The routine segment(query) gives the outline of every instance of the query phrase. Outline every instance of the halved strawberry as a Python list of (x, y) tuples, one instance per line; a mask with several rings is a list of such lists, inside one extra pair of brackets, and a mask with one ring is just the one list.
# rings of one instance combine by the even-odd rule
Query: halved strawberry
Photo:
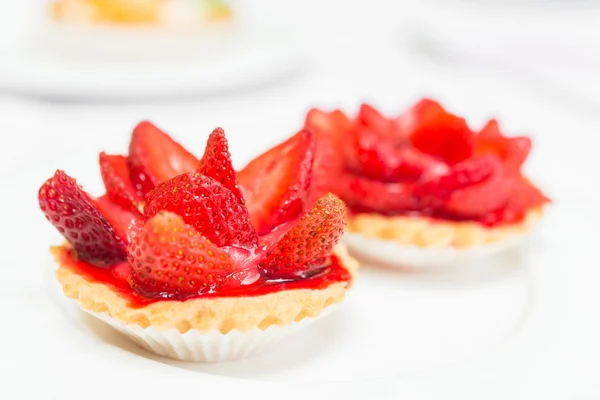
[(491, 119), (484, 127), (475, 138), (475, 154), (485, 154), (490, 153), (498, 155), (504, 162), (507, 168), (516, 172), (521, 167), (527, 158), (531, 150), (532, 144), (530, 139), (526, 137), (506, 137), (501, 133), (497, 120)]
[(307, 276), (323, 268), (327, 258), (331, 253), (333, 246), (337, 244), (344, 230), (346, 219), (346, 209), (344, 203), (338, 198), (332, 194), (328, 194), (318, 200), (315, 206), (305, 214), (299, 220), (279, 241), (267, 254), (265, 259), (259, 265), (269, 277), (286, 279), (301, 276)]
[(133, 132), (129, 148), (128, 163), (131, 181), (135, 188), (138, 196), (142, 197), (161, 182), (183, 173), (196, 171), (199, 161), (182, 146), (150, 122), (144, 121), (137, 125)]
[(318, 199), (329, 191), (333, 187), (337, 184), (337, 177), (341, 174), (344, 169), (344, 161), (342, 151), (342, 144), (346, 137), (352, 134), (354, 126), (345, 114), (339, 110), (335, 110), (331, 112), (326, 112), (315, 109), (311, 109), (307, 114), (305, 124), (305, 128), (314, 132), (316, 137), (316, 148), (314, 157), (313, 174), (310, 186), (310, 192), (308, 202), (309, 207), (314, 205)]
[(441, 174), (447, 170), (447, 165), (435, 157), (421, 152), (408, 146), (401, 145), (382, 137), (369, 128), (361, 126), (357, 129), (353, 138), (347, 141), (345, 146), (346, 164), (350, 171), (367, 178), (389, 182), (395, 182), (407, 180), (414, 181), (432, 174)]
[(492, 225), (499, 222), (508, 223), (520, 221), (525, 217), (526, 213), (534, 208), (539, 207), (551, 201), (540, 189), (536, 187), (523, 177), (519, 176), (514, 181), (507, 202), (495, 211), (484, 215), (479, 219), (482, 223)]
[(488, 154), (480, 157), (471, 158), (453, 166), (451, 170), (446, 174), (416, 186), (415, 194), (419, 199), (421, 209), (443, 209), (451, 213), (466, 216), (477, 215), (493, 210), (505, 202), (510, 185), (509, 176), (505, 175), (501, 160), (495, 155)]
[(385, 117), (377, 110), (369, 104), (362, 104), (359, 109), (358, 118), (362, 125), (376, 133), (379, 137), (387, 139), (392, 139), (394, 135), (392, 120)]
[(303, 210), (307, 198), (312, 175), (315, 147), (315, 135), (311, 131), (302, 130), (284, 142), (274, 147), (256, 158), (238, 173), (238, 178), (244, 194), (252, 223), (260, 235), (266, 234), (280, 224), (297, 217)]
[(234, 271), (230, 256), (197, 231), (191, 226), (185, 224), (182, 218), (174, 214), (166, 212), (155, 216), (149, 220), (132, 241), (129, 247), (129, 265), (131, 269), (131, 284), (134, 290), (146, 297), (155, 298), (169, 298), (184, 299), (191, 296), (210, 291), (222, 284), (230, 273)]
[(107, 194), (111, 201), (135, 213), (141, 213), (139, 211), (143, 204), (143, 197), (138, 196), (135, 189), (130, 180), (129, 171), (127, 164), (127, 157), (120, 155), (109, 155), (103, 152), (99, 156), (99, 162), (103, 181), (106, 188)]
[(137, 233), (143, 224), (143, 215), (138, 211), (133, 211), (124, 208), (119, 205), (114, 203), (107, 193), (105, 195), (99, 198), (95, 199), (95, 204), (99, 211), (117, 232), (119, 236), (127, 240), (128, 244)]
[(354, 211), (371, 212), (390, 213), (413, 210), (417, 209), (417, 201), (413, 192), (415, 186), (411, 183), (388, 183), (357, 176), (350, 174), (343, 174), (340, 178), (338, 194)]
[(241, 205), (245, 203), (237, 178), (237, 173), (233, 167), (226, 137), (222, 128), (216, 128), (211, 134), (208, 139), (204, 154), (198, 167), (197, 171), (205, 175), (214, 179), (232, 192), (237, 198)]
[(243, 206), (232, 192), (213, 179), (198, 172), (182, 174), (162, 183), (146, 195), (145, 216), (149, 218), (164, 210), (180, 215), (186, 223), (192, 226), (219, 247), (235, 245), (248, 246), (255, 246), (258, 242), (256, 232), (251, 224), (248, 210)]
[(39, 206), (46, 217), (68, 241), (76, 251), (79, 258), (100, 267), (107, 267), (126, 259), (126, 236), (118, 232), (101, 211), (96, 203), (87, 193), (83, 191), (73, 178), (59, 170), (40, 187), (38, 194)]
[(436, 102), (428, 102), (417, 106), (425, 109), (414, 111), (414, 119), (409, 126), (410, 131), (409, 135), (413, 146), (417, 149), (428, 154), (439, 157), (451, 164), (457, 163), (469, 158), (473, 154), (474, 142), (474, 134), (470, 129), (464, 119), (449, 113), (444, 110)]

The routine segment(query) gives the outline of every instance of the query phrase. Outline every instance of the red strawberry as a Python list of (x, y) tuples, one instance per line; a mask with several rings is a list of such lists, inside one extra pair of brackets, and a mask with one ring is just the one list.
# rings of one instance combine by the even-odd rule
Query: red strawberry
[(131, 285), (137, 292), (146, 297), (155, 298), (169, 298), (184, 299), (191, 296), (211, 291), (223, 283), (229, 274), (234, 271), (230, 256), (193, 228), (185, 223), (182, 218), (174, 214), (166, 212), (153, 217), (148, 221), (131, 243), (129, 247), (129, 265), (131, 269)]
[(417, 209), (417, 201), (413, 194), (414, 186), (410, 183), (386, 183), (379, 181), (356, 176), (349, 174), (345, 174), (340, 177), (339, 195), (354, 211), (371, 212), (390, 213), (413, 210)]
[(526, 214), (529, 211), (533, 208), (541, 206), (551, 201), (539, 189), (522, 177), (519, 177), (515, 179), (507, 201), (504, 205), (495, 211), (482, 216), (481, 222), (491, 225), (501, 222), (508, 223), (520, 221)]
[(367, 104), (362, 104), (359, 109), (358, 118), (362, 125), (376, 133), (379, 137), (391, 139), (394, 136), (392, 120), (386, 118), (373, 107)]
[(329, 255), (343, 233), (345, 225), (346, 211), (344, 203), (332, 194), (328, 194), (317, 201), (315, 207), (308, 211), (279, 241), (267, 254), (265, 260), (261, 262), (260, 266), (269, 277), (286, 279), (301, 276), (307, 276), (323, 268)]
[(497, 121), (492, 119), (483, 128), (476, 137), (475, 142), (475, 153), (480, 155), (490, 153), (498, 155), (504, 162), (507, 168), (514, 171), (518, 171), (527, 158), (531, 150), (532, 144), (530, 139), (526, 137), (514, 137), (510, 138), (503, 136), (499, 128)]
[(489, 154), (483, 156), (472, 158), (455, 165), (448, 174), (444, 175), (420, 185), (414, 191), (419, 200), (421, 209), (442, 209), (452, 214), (470, 217), (479, 216), (494, 210), (506, 203), (508, 197), (514, 181), (514, 176), (504, 170), (501, 160), (494, 155)]
[(128, 163), (131, 181), (135, 188), (138, 196), (142, 197), (161, 182), (183, 173), (196, 171), (199, 161), (182, 146), (150, 122), (143, 121), (134, 129), (129, 149)]
[(392, 120), (392, 124), (395, 137), (399, 138), (408, 139), (418, 125), (420, 121), (429, 119), (445, 113), (444, 109), (438, 102), (426, 98), (419, 101), (408, 110), (396, 118)]
[(515, 179), (511, 176), (505, 173), (503, 169), (499, 168), (487, 179), (480, 183), (457, 190), (451, 193), (449, 197), (444, 204), (444, 209), (452, 214), (470, 217), (476, 217), (484, 215), (498, 209), (506, 204), (511, 194), (511, 191), (515, 183)]
[(114, 203), (107, 194), (95, 200), (95, 205), (108, 222), (112, 225), (122, 239), (126, 237), (128, 244), (143, 224), (143, 214), (142, 216), (138, 210), (133, 212)]
[(38, 197), (40, 208), (47, 218), (69, 242), (77, 252), (79, 258), (100, 267), (106, 267), (126, 259), (126, 237), (115, 229), (99, 209), (95, 201), (79, 187), (75, 180), (67, 175), (62, 171), (57, 171), (54, 176), (46, 181), (39, 190)]
[(311, 109), (307, 115), (305, 123), (305, 128), (314, 132), (316, 137), (316, 147), (313, 168), (313, 174), (310, 187), (310, 193), (308, 201), (309, 206), (314, 205), (318, 199), (329, 191), (336, 185), (338, 177), (344, 169), (344, 162), (342, 152), (342, 143), (346, 136), (351, 134), (354, 126), (345, 114), (339, 110), (335, 110), (331, 112), (325, 112), (315, 109)]
[(233, 167), (228, 147), (228, 143), (222, 128), (216, 128), (211, 134), (208, 139), (204, 155), (199, 164), (197, 171), (205, 175), (214, 179), (232, 192), (241, 204), (245, 203), (244, 199), (237, 180), (237, 174)]
[(138, 196), (135, 189), (130, 180), (126, 157), (119, 155), (108, 155), (102, 151), (99, 156), (99, 161), (102, 178), (106, 188), (109, 197), (111, 201), (135, 213), (140, 213), (140, 208), (143, 204), (143, 198)]
[(361, 126), (356, 132), (353, 140), (346, 142), (346, 164), (351, 171), (370, 179), (392, 182), (407, 180), (414, 181), (431, 174), (439, 175), (447, 171), (447, 166), (436, 158), (407, 146), (398, 145), (388, 139), (383, 138), (370, 129)]
[(239, 201), (234, 194), (215, 180), (197, 172), (183, 174), (162, 183), (146, 195), (145, 217), (150, 218), (163, 210), (172, 212), (181, 216), (185, 222), (193, 227), (219, 247), (235, 245), (252, 246), (259, 242), (256, 233), (250, 222), (248, 211)]
[(413, 146), (417, 149), (425, 153), (440, 157), (450, 164), (454, 164), (462, 161), (468, 158), (473, 154), (474, 140), (474, 135), (463, 118), (458, 117), (445, 111), (436, 102), (421, 102), (416, 107), (421, 109), (414, 110), (412, 116), (413, 119), (409, 125), (409, 135)]
[(275, 227), (298, 216), (302, 212), (306, 201), (311, 180), (315, 148), (315, 135), (311, 131), (303, 130), (284, 142), (274, 147), (253, 160), (243, 169), (239, 171), (238, 178), (244, 194), (252, 223), (260, 235), (268, 233)]
[(499, 173), (502, 168), (502, 164), (498, 157), (491, 155), (485, 155), (483, 156), (469, 159), (453, 166), (448, 173), (417, 185), (415, 188), (415, 195), (420, 199), (421, 207), (426, 208), (436, 208), (441, 206), (449, 197), (453, 192), (471, 186), (476, 185), (487, 180), (494, 175)]

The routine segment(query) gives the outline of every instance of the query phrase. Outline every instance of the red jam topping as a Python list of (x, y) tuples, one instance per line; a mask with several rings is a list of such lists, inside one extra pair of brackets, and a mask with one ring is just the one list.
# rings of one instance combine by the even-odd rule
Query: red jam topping
[(378, 213), (386, 215), (413, 215), (453, 221), (474, 221), (488, 226), (521, 221), (529, 210), (543, 205), (550, 200), (521, 174), (521, 167), (527, 158), (531, 148), (531, 140), (526, 137), (507, 137), (502, 134), (496, 121), (491, 119), (479, 132), (472, 131), (464, 119), (450, 113), (435, 101), (423, 99), (405, 113), (393, 118), (386, 117), (369, 105), (362, 105), (356, 118), (350, 119), (342, 111), (324, 112), (313, 108), (306, 117), (306, 127), (317, 133), (317, 151), (315, 155), (315, 165), (319, 164), (321, 173), (313, 178), (323, 189), (336, 193), (347, 203), (353, 213)]
[[(304, 289), (310, 289), (317, 290), (324, 289), (337, 282), (351, 282), (351, 276), (347, 269), (343, 266), (336, 255), (331, 255), (327, 266), (323, 268), (317, 273), (306, 278), (293, 280), (271, 279), (261, 274), (258, 279), (253, 279), (250, 284), (242, 284), (223, 287), (213, 292), (208, 292), (186, 298), (185, 299), (256, 296), (287, 290)], [(61, 265), (70, 269), (83, 277), (90, 282), (96, 282), (105, 284), (121, 297), (127, 300), (129, 306), (133, 308), (140, 308), (156, 302), (170, 299), (144, 297), (132, 289), (127, 280), (129, 274), (127, 262), (120, 263), (109, 268), (98, 268), (84, 261), (78, 260), (72, 249), (62, 247), (58, 249), (57, 258)], [(174, 299), (169, 301), (178, 301)]]

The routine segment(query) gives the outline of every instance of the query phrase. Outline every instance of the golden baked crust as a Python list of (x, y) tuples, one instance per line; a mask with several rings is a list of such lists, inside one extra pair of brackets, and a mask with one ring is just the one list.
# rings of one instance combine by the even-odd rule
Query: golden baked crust
[(410, 245), (423, 248), (427, 247), (444, 248), (466, 249), (481, 245), (495, 243), (526, 233), (540, 220), (543, 214), (543, 207), (539, 207), (530, 210), (521, 222), (490, 227), (486, 227), (473, 221), (446, 221), (423, 217), (405, 216), (387, 216), (375, 213), (367, 214), (349, 215), (347, 229), (350, 232), (358, 233), (366, 237), (396, 242), (403, 245)]
[[(258, 296), (191, 299), (183, 302), (173, 301), (159, 301), (140, 308), (133, 308), (128, 305), (126, 300), (104, 284), (96, 282), (90, 282), (67, 266), (61, 265), (56, 251), (53, 251), (58, 267), (56, 274), (65, 295), (70, 298), (77, 300), (82, 308), (95, 313), (106, 313), (123, 324), (135, 324), (144, 328), (152, 325), (158, 329), (176, 328), (182, 334), (192, 329), (202, 332), (217, 330), (224, 334), (234, 329), (245, 332), (258, 328), (264, 330), (272, 325), (282, 326), (299, 321), (306, 317), (316, 317), (326, 308), (343, 300), (352, 282), (337, 282), (323, 289), (303, 289), (285, 290)], [(349, 256), (344, 245), (340, 243), (333, 250), (354, 278), (358, 268), (357, 262)]]

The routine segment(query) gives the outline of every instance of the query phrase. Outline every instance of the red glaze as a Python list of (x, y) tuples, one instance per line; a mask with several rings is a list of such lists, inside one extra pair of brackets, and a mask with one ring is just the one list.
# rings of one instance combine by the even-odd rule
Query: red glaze
[(73, 251), (67, 247), (60, 247), (56, 254), (59, 264), (72, 270), (91, 282), (103, 283), (127, 301), (129, 306), (135, 308), (140, 308), (159, 301), (183, 301), (196, 298), (212, 298), (258, 296), (285, 290), (304, 289), (312, 289), (316, 290), (323, 289), (337, 282), (349, 282), (352, 278), (349, 272), (341, 263), (337, 256), (331, 255), (329, 265), (320, 272), (309, 277), (295, 280), (269, 280), (262, 276), (256, 281), (248, 285), (237, 285), (230, 287), (220, 287), (217, 291), (189, 297), (183, 300), (156, 298), (146, 298), (135, 292), (129, 285), (126, 279), (128, 267), (126, 261), (108, 268), (98, 268), (84, 261), (77, 259)]

